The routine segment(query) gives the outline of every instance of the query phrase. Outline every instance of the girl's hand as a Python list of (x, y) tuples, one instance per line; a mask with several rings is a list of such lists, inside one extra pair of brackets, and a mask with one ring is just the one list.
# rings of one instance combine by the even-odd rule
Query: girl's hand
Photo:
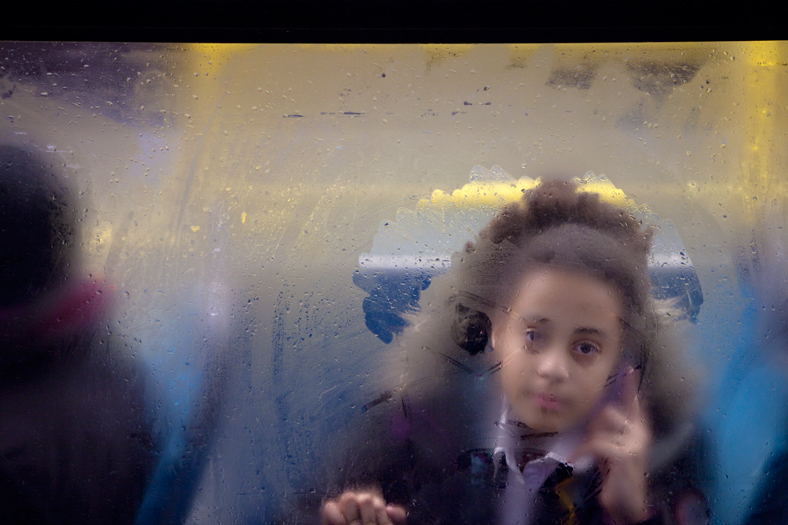
[(629, 524), (647, 520), (650, 516), (646, 472), (648, 454), (651, 442), (651, 431), (640, 406), (640, 400), (637, 394), (639, 377), (631, 367), (622, 378), (622, 402), (620, 406), (610, 404), (604, 407), (590, 423), (587, 432), (587, 441), (580, 445), (572, 455), (571, 461), (586, 455), (594, 455), (604, 478), (599, 496), (599, 502), (616, 524)]
[(338, 498), (326, 501), (321, 508), (321, 525), (405, 525), (407, 521), (404, 508), (393, 505), (387, 505), (380, 494), (372, 491), (346, 491)]

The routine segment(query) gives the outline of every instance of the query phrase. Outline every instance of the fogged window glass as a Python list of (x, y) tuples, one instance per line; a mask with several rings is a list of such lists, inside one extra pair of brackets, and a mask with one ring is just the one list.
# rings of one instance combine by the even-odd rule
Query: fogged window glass
[(379, 523), (575, 523), (663, 521), (670, 523), (783, 523), (786, 474), (785, 228), (785, 43), (544, 45), (199, 45), (12, 43), (0, 45), (1, 162), (0, 337), (4, 345), (0, 386), (0, 501), (15, 522), (180, 523), (339, 523), (376, 511)]

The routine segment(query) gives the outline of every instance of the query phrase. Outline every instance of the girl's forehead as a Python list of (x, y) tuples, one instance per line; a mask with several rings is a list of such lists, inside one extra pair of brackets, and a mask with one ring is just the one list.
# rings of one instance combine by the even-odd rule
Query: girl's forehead
[(513, 299), (512, 304), (559, 299), (567, 303), (583, 303), (590, 302), (621, 303), (622, 295), (616, 284), (591, 272), (559, 267), (541, 266), (523, 274), (513, 285)]
[(622, 317), (623, 303), (620, 293), (614, 285), (591, 275), (563, 270), (545, 269), (527, 274), (511, 289), (511, 299), (503, 311), (510, 311), (523, 318), (530, 319), (545, 317), (550, 318), (563, 315), (576, 316), (606, 316)]

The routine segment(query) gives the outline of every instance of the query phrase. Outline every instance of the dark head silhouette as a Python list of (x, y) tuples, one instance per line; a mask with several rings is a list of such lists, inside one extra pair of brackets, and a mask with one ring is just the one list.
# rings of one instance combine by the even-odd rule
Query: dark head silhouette
[(32, 302), (47, 292), (57, 289), (67, 280), (69, 268), (74, 258), (75, 215), (72, 203), (72, 192), (65, 185), (61, 169), (34, 152), (7, 145), (0, 145), (0, 308), (7, 308)]

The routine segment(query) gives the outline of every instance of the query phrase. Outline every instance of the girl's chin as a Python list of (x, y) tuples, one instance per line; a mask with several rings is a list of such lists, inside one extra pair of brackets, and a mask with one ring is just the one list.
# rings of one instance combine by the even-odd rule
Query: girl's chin
[(561, 432), (565, 429), (563, 427), (556, 425), (538, 422), (532, 425), (527, 423), (526, 424), (528, 427), (538, 432), (551, 433), (556, 433)]
[(582, 415), (567, 404), (563, 404), (556, 407), (544, 407), (537, 403), (524, 403), (519, 406), (513, 406), (514, 411), (519, 421), (523, 423), (529, 428), (540, 433), (569, 431), (585, 425), (588, 420), (589, 415)]
[(552, 417), (539, 411), (538, 412), (540, 413), (520, 414), (519, 420), (532, 430), (539, 432), (559, 432), (564, 430), (565, 426), (560, 424), (556, 417)]

